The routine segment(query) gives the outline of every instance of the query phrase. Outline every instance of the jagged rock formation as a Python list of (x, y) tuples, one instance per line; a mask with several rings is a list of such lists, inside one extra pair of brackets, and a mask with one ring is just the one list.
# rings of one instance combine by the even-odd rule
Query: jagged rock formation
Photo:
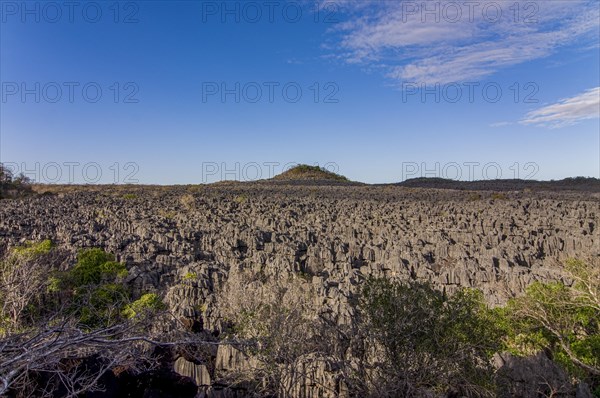
[(197, 364), (189, 361), (182, 357), (180, 357), (175, 361), (174, 366), (174, 370), (179, 374), (190, 378), (194, 381), (196, 385), (200, 387), (207, 386), (211, 386), (211, 380), (209, 372), (206, 366), (202, 364)]
[[(569, 257), (588, 258), (600, 256), (598, 225), (600, 195), (588, 192), (506, 192), (502, 194), (380, 186), (287, 184), (262, 183), (183, 187), (88, 187), (65, 193), (0, 202), (0, 236), (7, 247), (29, 240), (49, 239), (75, 255), (78, 248), (101, 247), (126, 263), (129, 271), (128, 282), (139, 292), (159, 292), (172, 310), (183, 318), (192, 330), (220, 331), (221, 324), (214, 307), (215, 296), (230, 273), (242, 269), (266, 275), (296, 275), (313, 284), (318, 295), (316, 299), (340, 323), (351, 322), (352, 313), (349, 301), (357, 294), (361, 281), (370, 276), (425, 280), (450, 294), (461, 286), (481, 289), (491, 304), (501, 304), (536, 280), (562, 280), (562, 262)], [(175, 362), (174, 371), (193, 379), (199, 387), (218, 383), (222, 371), (244, 365), (245, 357), (228, 346), (220, 346), (211, 365), (191, 363), (182, 357)], [(344, 389), (330, 378), (332, 363), (314, 361), (309, 371), (342, 394)], [(211, 396), (234, 396), (235, 392), (208, 387)], [(304, 390), (303, 396), (318, 396)]]
[[(522, 397), (528, 397), (542, 394), (547, 395), (558, 395), (563, 394), (571, 389), (570, 381), (568, 376), (565, 371), (552, 361), (543, 353), (538, 353), (537, 355), (526, 358), (521, 358), (510, 355), (511, 354), (496, 355), (497, 366), (499, 369), (498, 373), (500, 377), (499, 383), (503, 388), (501, 398)], [(540, 385), (539, 380), (544, 378), (546, 385)]]

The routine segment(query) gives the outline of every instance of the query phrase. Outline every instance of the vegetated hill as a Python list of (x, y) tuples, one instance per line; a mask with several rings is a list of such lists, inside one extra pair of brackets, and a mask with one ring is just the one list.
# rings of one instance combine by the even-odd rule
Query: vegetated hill
[(480, 190), (511, 191), (527, 189), (536, 190), (549, 190), (553, 191), (566, 190), (592, 192), (600, 192), (600, 179), (585, 177), (575, 177), (561, 180), (544, 181), (515, 179), (480, 180), (472, 181), (461, 181), (439, 178), (419, 178), (409, 179), (395, 185), (404, 186), (402, 187), (445, 189), (466, 190)]
[(351, 182), (346, 177), (330, 171), (322, 167), (302, 164), (290, 169), (274, 177), (272, 180), (277, 181), (304, 181), (313, 182), (318, 181), (325, 182)]

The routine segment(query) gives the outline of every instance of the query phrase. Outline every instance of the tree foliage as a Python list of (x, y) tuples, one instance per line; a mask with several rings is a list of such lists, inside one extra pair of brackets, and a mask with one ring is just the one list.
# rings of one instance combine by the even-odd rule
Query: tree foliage
[(518, 354), (525, 355), (541, 350), (547, 351), (574, 376), (581, 378), (589, 378), (596, 386), (600, 381), (600, 268), (579, 260), (569, 260), (565, 268), (571, 278), (570, 285), (561, 282), (547, 283), (534, 282), (522, 297), (511, 300), (504, 310), (504, 314), (511, 322), (506, 343), (509, 349)]
[(166, 306), (158, 295), (154, 293), (146, 293), (138, 299), (127, 305), (125, 307), (121, 313), (125, 318), (130, 319), (137, 317), (142, 316), (148, 313), (155, 313), (153, 312), (164, 310)]
[(425, 283), (403, 283), (382, 279), (371, 279), (365, 283), (360, 300), (361, 332), (364, 337), (362, 365), (357, 374), (359, 380), (367, 380), (365, 395), (387, 397), (404, 397), (417, 396), (425, 391), (454, 392), (467, 396), (493, 395), (493, 372), (488, 358), (499, 348), (500, 329), (496, 326), (491, 312), (484, 303), (482, 293), (474, 290), (461, 290), (450, 298)]
[(33, 181), (31, 179), (22, 173), (15, 176), (11, 170), (0, 163), (0, 199), (18, 197), (31, 193), (30, 185)]

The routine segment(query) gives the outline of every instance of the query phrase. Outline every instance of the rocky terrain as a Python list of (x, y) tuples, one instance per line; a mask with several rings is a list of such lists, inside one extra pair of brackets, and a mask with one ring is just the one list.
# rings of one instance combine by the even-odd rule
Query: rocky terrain
[[(128, 281), (138, 292), (158, 292), (173, 311), (195, 327), (217, 334), (222, 325), (214, 309), (215, 295), (230, 275), (242, 269), (264, 275), (295, 275), (314, 285), (318, 302), (340, 322), (351, 322), (350, 301), (364, 279), (373, 276), (427, 281), (450, 294), (461, 286), (482, 289), (490, 305), (502, 305), (508, 298), (521, 294), (532, 281), (563, 280), (562, 264), (570, 257), (596, 261), (600, 255), (599, 211), (600, 195), (596, 188), (581, 190), (521, 190), (483, 191), (344, 184), (308, 183), (281, 180), (276, 182), (238, 183), (169, 187), (139, 186), (36, 187), (36, 191), (49, 191), (43, 195), (0, 202), (0, 234), (3, 251), (22, 242), (49, 239), (75, 256), (78, 248), (99, 247), (115, 254), (118, 260), (126, 263), (129, 272)], [(174, 368), (214, 395), (220, 370), (235, 368), (244, 360), (231, 347), (221, 346), (210, 364), (198, 365), (179, 358)]]
[(409, 179), (398, 184), (399, 186), (410, 187), (463, 190), (509, 191), (519, 190), (536, 191), (561, 191), (600, 192), (600, 180), (594, 178), (576, 177), (574, 178), (568, 178), (556, 181), (545, 181), (514, 179), (498, 180), (460, 181), (440, 178), (419, 178)]

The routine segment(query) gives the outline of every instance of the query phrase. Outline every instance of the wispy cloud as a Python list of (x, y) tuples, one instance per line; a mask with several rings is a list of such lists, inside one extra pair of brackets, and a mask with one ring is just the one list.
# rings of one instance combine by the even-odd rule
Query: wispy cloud
[[(466, 2), (444, 1), (429, 2), (401, 1), (346, 1), (342, 2), (349, 16), (348, 21), (340, 24), (332, 30), (338, 49), (338, 56), (347, 62), (361, 64), (370, 68), (382, 68), (386, 76), (398, 82), (445, 83), (467, 81), (484, 78), (503, 68), (550, 55), (558, 48), (584, 38), (582, 46), (589, 46), (589, 42), (597, 41), (597, 31), (600, 16), (596, 1), (583, 0), (527, 2), (531, 8), (525, 8), (524, 3), (515, 3), (520, 7), (518, 14), (513, 0), (475, 2), (472, 9), (465, 8)], [(422, 9), (423, 4), (430, 4), (429, 12)], [(484, 11), (486, 4), (494, 4)]]
[(558, 128), (575, 124), (580, 121), (589, 119), (600, 118), (600, 86), (586, 91), (574, 97), (564, 99), (555, 104), (546, 106), (528, 113), (520, 123), (527, 125), (534, 125), (552, 128)]
[(504, 121), (505, 122), (498, 122), (490, 124), (490, 127), (495, 128), (504, 127), (509, 126), (513, 124), (512, 122), (508, 122)]

